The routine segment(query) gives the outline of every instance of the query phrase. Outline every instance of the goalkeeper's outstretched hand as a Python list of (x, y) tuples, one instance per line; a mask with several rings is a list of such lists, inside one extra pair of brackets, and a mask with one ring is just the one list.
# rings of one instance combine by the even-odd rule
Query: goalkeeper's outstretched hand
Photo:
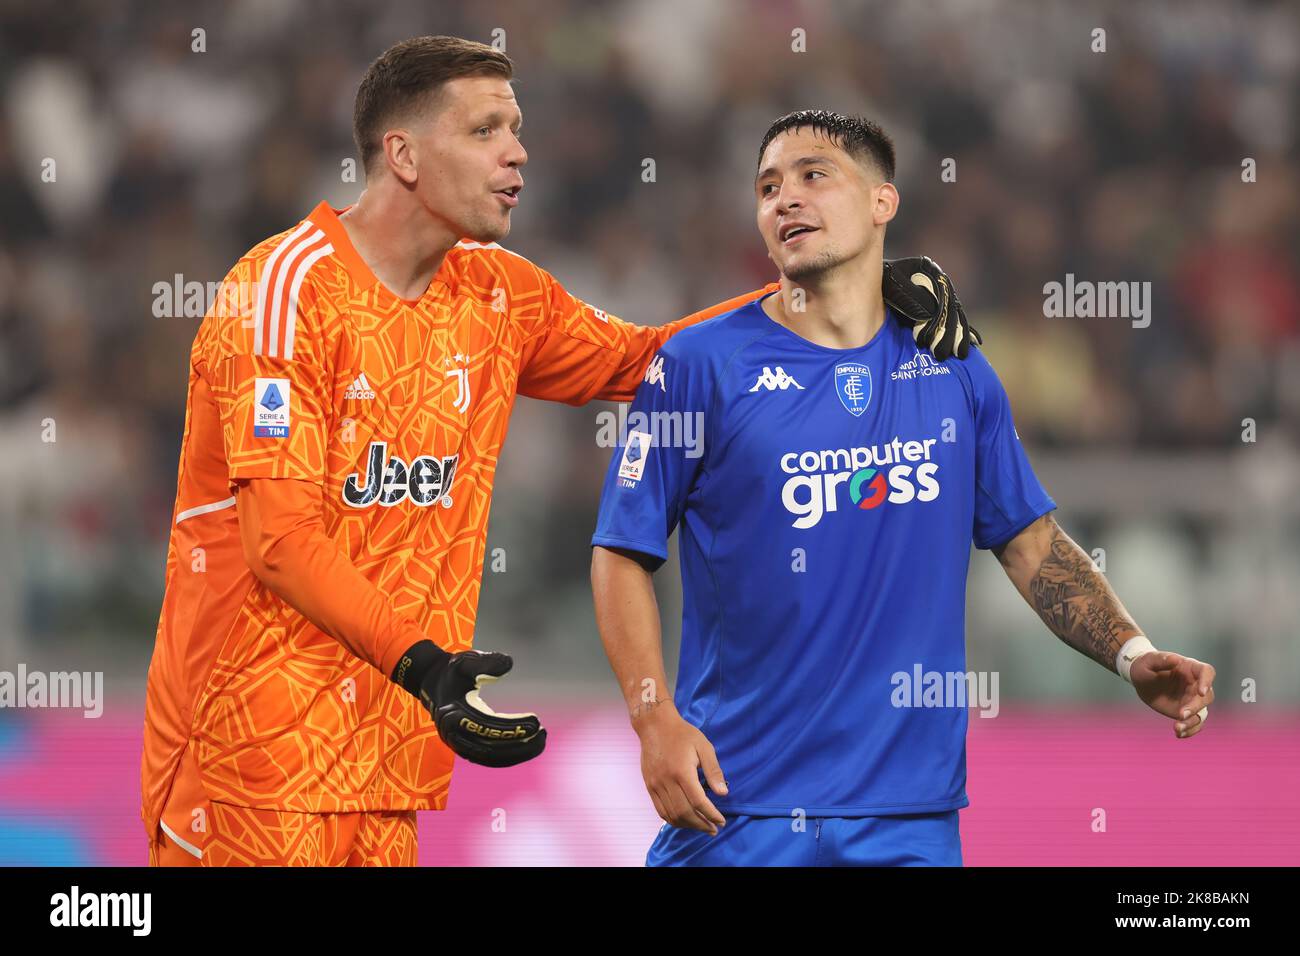
[(467, 760), (484, 766), (505, 767), (524, 762), (541, 754), (545, 746), (546, 732), (536, 714), (497, 714), (482, 700), (480, 693), (484, 685), (497, 680), (512, 668), (512, 658), (506, 654), (472, 650), (453, 655), (444, 670), (431, 672), (421, 684), (420, 697), (434, 718), (439, 734), (450, 749)]
[(410, 649), (395, 669), (392, 679), (417, 696), (434, 719), (440, 737), (453, 752), (471, 762), (490, 767), (508, 767), (531, 759), (541, 754), (545, 747), (546, 731), (535, 714), (497, 714), (480, 697), (483, 687), (509, 672), (513, 663), (510, 655), (473, 650), (449, 655), (428, 641), (422, 641)]
[(929, 256), (884, 260), (882, 283), (883, 298), (901, 318), (911, 324), (915, 341), (921, 347), (929, 350), (940, 362), (954, 355), (963, 360), (967, 357), (971, 344), (982, 345), (982, 337), (969, 323), (951, 280)]

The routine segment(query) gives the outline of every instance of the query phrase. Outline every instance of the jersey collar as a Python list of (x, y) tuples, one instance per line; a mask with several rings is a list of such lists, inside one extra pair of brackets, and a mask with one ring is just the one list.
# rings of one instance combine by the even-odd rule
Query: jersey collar
[(337, 210), (325, 201), (321, 201), (307, 218), (324, 232), (340, 260), (359, 287), (365, 289), (375, 288), (383, 298), (411, 307), (416, 306), (428, 296), (446, 294), (449, 288), (445, 275), (448, 265), (446, 258), (423, 296), (416, 300), (403, 299), (383, 284), (366, 263), (352, 243), (339, 217), (352, 208), (352, 204)]
[(336, 210), (325, 201), (321, 201), (309, 215), (308, 219), (324, 233), (333, 247), (335, 254), (345, 267), (355, 282), (364, 289), (379, 283), (378, 279), (366, 264), (351, 242), (338, 216), (349, 209), (352, 205)]

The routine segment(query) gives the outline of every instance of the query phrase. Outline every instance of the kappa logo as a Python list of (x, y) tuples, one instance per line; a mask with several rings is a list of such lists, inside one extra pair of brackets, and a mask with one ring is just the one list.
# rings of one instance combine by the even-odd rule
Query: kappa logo
[(776, 366), (775, 374), (770, 367), (764, 366), (753, 387), (749, 388), (750, 393), (756, 392), (761, 388), (771, 391), (780, 390), (786, 390), (791, 387), (800, 390), (804, 388), (780, 366)]
[(648, 366), (643, 380), (645, 384), (653, 385), (658, 384), (662, 391), (666, 392), (665, 376), (664, 369), (664, 356), (656, 356)]
[(376, 393), (371, 387), (363, 371), (353, 382), (344, 395), (345, 399), (354, 400), (372, 400), (376, 398)]

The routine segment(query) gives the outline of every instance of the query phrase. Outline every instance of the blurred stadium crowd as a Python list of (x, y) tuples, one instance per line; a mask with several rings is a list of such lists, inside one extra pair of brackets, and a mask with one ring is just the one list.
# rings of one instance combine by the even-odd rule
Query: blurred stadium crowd
[[(215, 280), (252, 244), (295, 223), (322, 197), (344, 206), (362, 187), (343, 180), (355, 86), (369, 60), (406, 35), (447, 32), (491, 42), (498, 27), (516, 64), (528, 182), (508, 246), (540, 263), (577, 295), (636, 323), (659, 324), (769, 281), (773, 274), (754, 226), (751, 183), (759, 138), (780, 113), (816, 105), (877, 119), (898, 144), (901, 214), (889, 228), (886, 255), (931, 254), (950, 272), (1008, 392), (1032, 460), (1227, 460), (1244, 454), (1242, 419), (1255, 419), (1261, 437), (1294, 449), (1300, 423), (1300, 184), (1296, 166), (1300, 13), (1292, 3), (798, 3), (750, 0), (505, 3), (245, 2), (0, 5), (0, 529), (0, 661), (93, 644), (141, 678), (156, 622), (185, 398), (187, 356), (198, 318), (155, 315), (155, 284)], [(519, 404), (500, 468), (489, 548), (503, 547), (507, 572), (485, 574), (481, 633), (486, 646), (536, 644), (535, 674), (609, 681), (589, 608), (587, 545), (609, 450), (596, 445), (598, 409), (551, 408), (524, 401)], [(1220, 512), (1174, 514), (1129, 551), (1154, 564), (1120, 560), (1120, 522), (1102, 497), (1080, 526), (1109, 541), (1117, 588), (1142, 622), (1147, 599), (1201, 636), (1167, 641), (1174, 649), (1225, 655), (1250, 632), (1264, 662), (1294, 658), (1295, 618), (1276, 613), (1252, 624), (1250, 582), (1219, 617), (1198, 614), (1192, 595), (1224, 577)], [(1150, 282), (1154, 304), (1148, 329), (1117, 318), (1044, 318), (1043, 285), (1067, 276), (1098, 281)], [(1022, 607), (1013, 628), (998, 622), (1018, 599), (1004, 580), (995, 599), (972, 592), (972, 648), (1011, 668), (1005, 644), (1019, 627), (1060, 671), (1083, 672)], [(1283, 574), (1298, 564), (1295, 507), (1273, 527)], [(1094, 693), (1091, 678), (1066, 677), (1056, 690)], [(1235, 547), (1249, 558), (1260, 546), (1233, 524)], [(791, 51), (793, 29), (806, 30), (807, 53)], [(1072, 503), (1046, 473), (1046, 483), (1068, 514)], [(955, 182), (939, 178), (944, 159), (955, 159)], [(1094, 52), (1095, 28), (1105, 29), (1106, 52)]]

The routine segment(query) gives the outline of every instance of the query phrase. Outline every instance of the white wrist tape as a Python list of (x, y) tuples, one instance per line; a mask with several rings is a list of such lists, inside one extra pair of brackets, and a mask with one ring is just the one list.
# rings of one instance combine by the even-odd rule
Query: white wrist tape
[(1143, 654), (1157, 650), (1144, 635), (1138, 635), (1129, 639), (1120, 649), (1116, 662), (1116, 668), (1120, 676), (1127, 682), (1132, 683), (1130, 671), (1133, 662)]

